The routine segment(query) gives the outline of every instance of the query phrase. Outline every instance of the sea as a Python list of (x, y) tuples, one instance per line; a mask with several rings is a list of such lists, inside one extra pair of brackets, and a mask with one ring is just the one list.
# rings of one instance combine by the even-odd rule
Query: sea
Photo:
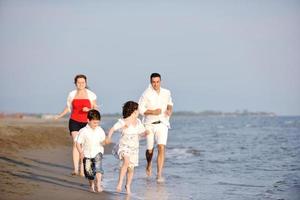
[[(145, 170), (146, 162), (145, 157), (146, 143), (145, 139), (140, 140), (139, 166), (135, 168), (134, 176), (131, 190), (133, 194), (128, 196), (121, 193), (116, 199), (186, 200), (214, 200), (218, 199), (235, 200), (300, 200), (300, 116), (276, 116), (198, 116), (178, 115), (171, 118), (171, 129), (169, 130), (168, 141), (166, 148), (166, 157), (163, 175), (165, 179), (165, 183), (157, 183), (155, 178), (156, 174), (156, 165), (157, 149), (155, 149), (152, 178), (146, 177)], [(103, 162), (104, 173), (103, 182), (106, 191), (115, 191), (119, 173), (119, 161), (111, 154), (105, 154)], [(102, 127), (107, 131), (118, 119), (113, 117), (106, 118), (102, 119)], [(120, 134), (116, 132), (113, 137), (114, 142), (118, 141)]]

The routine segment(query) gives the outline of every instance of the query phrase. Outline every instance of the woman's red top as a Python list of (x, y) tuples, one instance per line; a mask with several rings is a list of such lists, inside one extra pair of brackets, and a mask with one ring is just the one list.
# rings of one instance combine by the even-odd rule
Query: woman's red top
[(72, 108), (71, 119), (76, 120), (74, 121), (82, 122), (86, 123), (87, 121), (87, 112), (85, 112), (82, 110), (84, 107), (91, 108), (91, 103), (89, 99), (73, 99), (72, 104)]

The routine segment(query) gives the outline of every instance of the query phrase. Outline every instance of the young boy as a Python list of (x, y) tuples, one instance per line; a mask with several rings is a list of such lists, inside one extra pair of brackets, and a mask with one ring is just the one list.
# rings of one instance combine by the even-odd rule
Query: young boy
[[(103, 129), (99, 125), (101, 118), (99, 111), (93, 109), (88, 112), (87, 116), (88, 120), (88, 124), (84, 128), (80, 129), (78, 136), (76, 139), (76, 146), (80, 154), (80, 158), (83, 159), (84, 169), (84, 173), (85, 177), (89, 180), (90, 187), (90, 191), (93, 192), (97, 191), (98, 193), (103, 191), (101, 184), (101, 177), (104, 172), (102, 168), (102, 161), (104, 150), (103, 145), (105, 145), (105, 133)], [(96, 188), (94, 187), (96, 182)]]

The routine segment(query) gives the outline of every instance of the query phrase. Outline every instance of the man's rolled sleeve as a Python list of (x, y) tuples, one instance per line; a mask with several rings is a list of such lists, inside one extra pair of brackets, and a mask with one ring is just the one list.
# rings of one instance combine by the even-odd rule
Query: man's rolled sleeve
[(169, 98), (168, 105), (173, 107), (173, 103), (171, 95), (171, 92), (169, 92)]

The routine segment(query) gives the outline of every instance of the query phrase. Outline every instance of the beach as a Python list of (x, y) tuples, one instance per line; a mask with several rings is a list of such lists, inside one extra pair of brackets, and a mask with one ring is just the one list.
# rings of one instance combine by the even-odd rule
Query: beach
[(86, 179), (82, 177), (69, 175), (72, 171), (71, 164), (71, 141), (67, 127), (67, 121), (62, 120), (57, 122), (51, 120), (33, 119), (0, 119), (0, 177), (1, 175), (0, 184), (1, 192), (0, 199), (10, 200), (25, 199), (31, 200), (36, 199), (81, 199), (85, 198), (92, 199), (115, 199), (117, 196), (108, 192), (96, 193), (92, 193), (88, 191), (88, 183)]
[[(68, 132), (67, 120), (57, 121), (38, 119), (0, 119), (0, 184), (1, 192), (0, 199), (7, 200), (28, 199), (97, 199), (132, 200), (141, 199), (150, 200), (154, 199), (165, 200), (212, 200), (216, 199), (237, 200), (250, 200), (254, 199), (263, 200), (276, 200), (280, 199), (291, 200), (298, 200), (300, 196), (300, 117), (244, 116), (202, 116), (180, 115), (172, 117), (166, 150), (166, 157), (164, 171), (165, 182), (161, 184), (156, 183), (156, 148), (154, 155), (152, 177), (147, 178), (145, 172), (146, 161), (145, 156), (146, 143), (144, 139), (140, 140), (139, 166), (135, 168), (131, 196), (124, 194), (125, 190), (120, 193), (115, 192), (119, 171), (119, 162), (111, 153), (111, 145), (106, 147), (103, 162), (104, 175), (103, 179), (104, 193), (92, 193), (88, 191), (88, 181), (84, 178), (70, 175), (72, 170), (71, 147), (71, 139)], [(101, 125), (106, 132), (118, 120), (118, 116), (102, 117)], [(112, 139), (115, 144), (120, 136), (117, 132)]]

